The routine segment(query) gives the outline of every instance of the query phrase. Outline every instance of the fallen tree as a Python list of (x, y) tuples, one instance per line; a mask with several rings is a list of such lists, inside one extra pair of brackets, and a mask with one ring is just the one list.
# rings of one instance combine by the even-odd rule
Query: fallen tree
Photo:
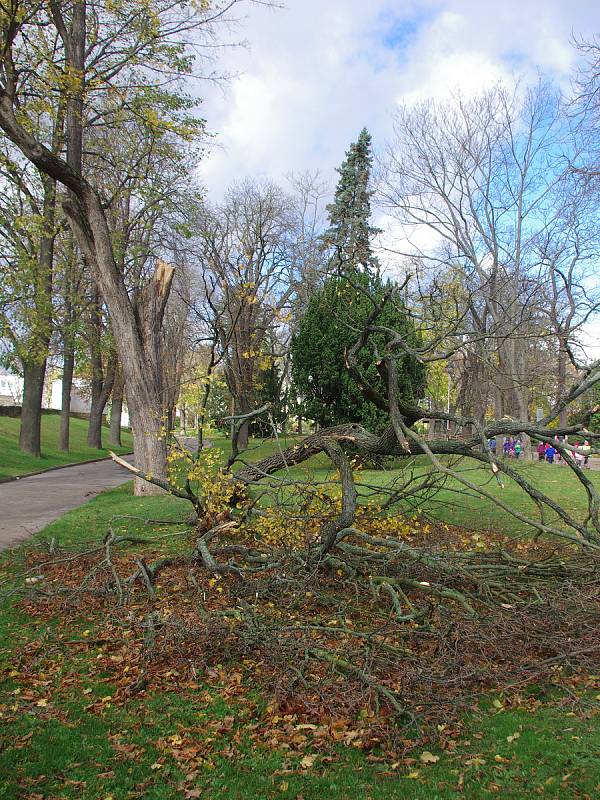
[[(573, 458), (578, 449), (558, 436), (587, 439), (596, 445), (599, 438), (580, 425), (550, 427), (563, 409), (586, 394), (600, 378), (600, 362), (580, 369), (580, 378), (539, 423), (507, 419), (481, 423), (449, 413), (428, 411), (398, 399), (395, 350), (404, 345), (395, 332), (385, 330), (388, 344), (378, 361), (388, 389), (385, 396), (366, 395), (388, 411), (389, 425), (377, 434), (355, 423), (324, 429), (253, 463), (251, 451), (236, 451), (228, 462), (213, 448), (192, 452), (173, 444), (168, 478), (151, 475), (113, 455), (115, 461), (140, 479), (192, 504), (194, 517), (173, 531), (121, 536), (112, 525), (99, 545), (83, 554), (37, 554), (17, 590), (49, 605), (71, 603), (79, 612), (84, 602), (102, 612), (109, 606), (139, 638), (138, 675), (130, 690), (135, 693), (153, 681), (155, 665), (170, 661), (207, 664), (258, 658), (269, 678), (264, 689), (277, 692), (281, 703), (299, 703), (310, 718), (311, 709), (341, 705), (355, 712), (364, 702), (393, 739), (396, 719), (412, 726), (422, 714), (419, 696), (430, 691), (445, 712), (463, 709), (468, 694), (480, 688), (487, 670), (495, 689), (549, 677), (556, 663), (576, 669), (598, 669), (600, 650), (590, 638), (600, 613), (597, 607), (600, 539), (597, 486)], [(583, 516), (540, 489), (529, 471), (495, 458), (486, 445), (491, 436), (528, 436), (534, 441), (553, 441), (587, 500)], [(415, 509), (434, 502), (441, 489), (462, 498), (476, 495), (519, 522), (529, 541), (492, 532), (477, 534), (430, 521)], [(449, 421), (467, 431), (462, 438), (428, 440), (415, 425), (426, 416)], [(366, 458), (395, 471), (384, 485), (372, 484), (358, 462)], [(516, 507), (501, 497), (504, 480), (516, 483), (534, 510)], [(331, 464), (326, 478), (317, 482), (308, 462), (317, 455)], [(519, 643), (513, 653), (499, 655), (494, 636)], [(354, 690), (339, 691), (340, 675)], [(377, 304), (368, 325), (377, 326)], [(167, 554), (156, 549), (169, 541)], [(349, 352), (348, 368), (357, 369)], [(424, 359), (440, 353), (418, 353)]]

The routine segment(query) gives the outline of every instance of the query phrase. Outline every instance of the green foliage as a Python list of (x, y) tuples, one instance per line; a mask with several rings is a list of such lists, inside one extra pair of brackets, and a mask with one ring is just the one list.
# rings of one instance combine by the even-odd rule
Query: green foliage
[(229, 416), (231, 405), (231, 396), (224, 378), (220, 373), (216, 373), (211, 379), (211, 386), (206, 409), (206, 420), (212, 425), (229, 433), (230, 422), (219, 424), (223, 417)]
[(269, 359), (265, 364), (259, 366), (255, 388), (256, 406), (260, 407), (267, 403), (271, 405), (270, 416), (262, 417), (254, 421), (250, 427), (251, 435), (259, 437), (268, 437), (273, 435), (272, 421), (279, 428), (286, 418), (287, 414), (287, 397), (282, 391), (282, 377), (276, 363)]
[[(354, 421), (376, 429), (384, 424), (386, 415), (364, 397), (346, 362), (348, 352), (357, 341), (374, 308), (373, 301), (378, 302), (392, 286), (384, 284), (379, 276), (379, 264), (372, 251), (371, 238), (378, 231), (370, 225), (370, 201), (369, 178), (372, 160), (370, 135), (364, 128), (357, 142), (351, 145), (338, 172), (340, 176), (333, 205), (328, 206), (330, 226), (323, 238), (323, 245), (331, 251), (329, 264), (332, 275), (310, 300), (306, 313), (292, 342), (292, 375), (294, 390), (300, 400), (298, 407), (302, 414), (324, 426)], [(371, 334), (357, 355), (358, 366), (365, 381), (382, 396), (387, 395), (385, 379), (378, 370), (376, 353), (383, 353), (386, 342), (385, 334)], [(405, 354), (398, 357), (399, 389), (401, 398), (418, 400), (424, 391), (425, 371), (415, 359)], [(417, 345), (417, 333), (402, 304), (396, 299), (387, 303), (377, 318), (376, 323), (401, 333), (410, 344)]]
[[(372, 302), (366, 294), (344, 280), (334, 278), (327, 280), (322, 290), (312, 296), (306, 313), (292, 342), (292, 377), (297, 394), (303, 398), (301, 405), (303, 415), (325, 426), (354, 421), (375, 429), (380, 428), (387, 416), (366, 399), (346, 365), (346, 354), (358, 339), (358, 332), (366, 322), (373, 309)], [(378, 333), (369, 335), (366, 345), (357, 354), (358, 365), (368, 384), (383, 396), (387, 394), (384, 379), (379, 373), (374, 352), (382, 352), (386, 339), (384, 335)], [(414, 358), (405, 354), (398, 357), (399, 389), (401, 398), (418, 400), (424, 389), (425, 370)], [(417, 336), (411, 321), (403, 308), (396, 304), (388, 304), (378, 318), (377, 323), (399, 332), (412, 344), (417, 344)], [(374, 299), (380, 299), (385, 289), (381, 282), (363, 275), (361, 282), (367, 286)]]
[[(594, 433), (600, 433), (600, 385), (596, 384), (597, 385), (584, 394), (579, 401), (579, 408), (571, 412), (568, 419), (569, 425), (587, 425), (587, 429)], [(587, 420), (587, 416), (584, 412), (590, 409), (596, 409)]]
[(0, 175), (3, 179), (3, 192), (0, 202), (0, 245), (2, 252), (0, 259), (0, 338), (11, 345), (16, 361), (21, 364), (40, 365), (46, 360), (53, 327), (52, 263), (50, 258), (42, 256), (45, 248), (47, 255), (58, 229), (54, 207), (54, 193), (48, 182), (41, 181), (35, 171), (23, 167), (10, 151), (10, 147), (4, 142), (0, 155)]
[[(192, 29), (212, 29), (210, 5), (201, 0), (174, 4), (168, 0), (111, 0), (103, 5), (100, 13), (88, 3), (86, 18), (86, 60), (83, 72), (71, 66), (59, 29), (71, 31), (74, 3), (40, 4), (12, 4), (10, 12), (0, 11), (1, 38), (7, 44), (9, 30), (19, 32), (13, 54), (15, 72), (20, 76), (16, 118), (21, 126), (57, 155), (64, 153), (65, 110), (70, 99), (81, 97), (85, 135), (84, 175), (110, 203), (107, 211), (117, 265), (137, 279), (149, 250), (147, 231), (156, 227), (157, 214), (181, 210), (180, 187), (188, 183), (199, 154), (199, 140), (204, 136), (205, 122), (197, 113), (199, 101), (184, 91), (182, 79), (192, 71), (196, 45), (189, 44)], [(75, 337), (71, 319), (60, 320), (61, 306), (57, 296), (61, 243), (57, 234), (67, 223), (55, 207), (53, 183), (25, 162), (18, 150), (5, 140), (0, 149), (0, 172), (4, 190), (0, 200), (0, 337), (8, 341), (22, 363), (42, 364), (48, 355), (50, 338), (56, 331)], [(41, 242), (56, 239), (56, 257), (40, 258)], [(120, 220), (127, 210), (129, 219)]]
[(369, 189), (369, 179), (372, 162), (371, 149), (371, 137), (367, 130), (363, 128), (356, 143), (351, 144), (345, 160), (337, 171), (340, 176), (336, 190), (334, 202), (327, 207), (330, 221), (330, 226), (323, 236), (324, 245), (332, 250), (330, 267), (338, 272), (347, 274), (360, 269), (367, 271), (378, 268), (378, 262), (372, 251), (370, 239), (380, 231), (370, 225), (370, 200), (373, 192)]

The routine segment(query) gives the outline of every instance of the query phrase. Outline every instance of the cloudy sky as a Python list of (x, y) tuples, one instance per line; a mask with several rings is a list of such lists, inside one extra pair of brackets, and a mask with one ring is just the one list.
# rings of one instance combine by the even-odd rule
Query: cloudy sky
[(283, 8), (271, 9), (258, 5), (244, 7), (237, 35), (246, 40), (246, 48), (225, 51), (220, 65), (237, 75), (225, 90), (205, 87), (203, 112), (218, 143), (200, 165), (200, 177), (213, 197), (220, 195), (229, 183), (247, 177), (270, 177), (281, 181), (290, 170), (319, 169), (334, 183), (334, 168), (340, 163), (347, 147), (365, 124), (371, 130), (376, 148), (388, 137), (395, 104), (446, 93), (459, 86), (464, 93), (512, 76), (534, 81), (541, 72), (568, 87), (577, 55), (569, 42), (573, 35), (591, 36), (600, 32), (600, 4), (592, 0), (366, 0), (287, 0)]

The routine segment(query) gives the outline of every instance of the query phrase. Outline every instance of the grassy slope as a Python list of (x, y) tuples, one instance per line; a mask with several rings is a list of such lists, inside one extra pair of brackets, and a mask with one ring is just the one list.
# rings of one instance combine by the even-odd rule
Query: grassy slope
[[(6, 478), (43, 470), (50, 467), (61, 466), (101, 457), (108, 454), (106, 449), (101, 451), (88, 447), (86, 441), (88, 425), (86, 421), (75, 418), (71, 419), (70, 438), (70, 453), (63, 453), (58, 450), (60, 416), (45, 414), (42, 418), (42, 457), (38, 459), (19, 451), (18, 443), (20, 420), (16, 418), (0, 417), (0, 478)], [(132, 438), (129, 432), (123, 431), (122, 438), (124, 447), (117, 452), (130, 452), (132, 448)], [(103, 428), (103, 440), (107, 438), (108, 430)]]
[[(102, 647), (100, 643), (83, 650), (60, 643), (56, 627), (43, 625), (5, 601), (0, 627), (0, 714), (17, 718), (3, 731), (4, 749), (0, 748), (0, 798), (30, 797), (91, 799), (141, 797), (153, 800), (187, 796), (176, 788), (189, 769), (159, 747), (159, 742), (194, 729), (193, 738), (200, 743), (212, 736), (211, 755), (186, 785), (201, 792), (187, 797), (264, 798), (372, 798), (477, 798), (491, 796), (514, 799), (529, 796), (572, 798), (599, 796), (600, 764), (595, 756), (600, 748), (600, 730), (594, 710), (577, 716), (566, 707), (543, 703), (533, 712), (528, 702), (509, 709), (502, 698), (490, 697), (471, 715), (454, 751), (437, 753), (441, 759), (433, 765), (413, 764), (376, 764), (351, 747), (341, 750), (334, 763), (323, 763), (317, 750), (313, 767), (302, 769), (300, 759), (275, 746), (267, 750), (242, 746), (234, 758), (227, 757), (228, 744), (239, 729), (244, 741), (243, 711), (231, 700), (224, 700), (214, 687), (207, 691), (200, 675), (196, 688), (140, 696), (122, 707), (106, 701), (100, 714), (87, 710), (94, 699), (108, 697), (115, 689), (98, 674), (86, 677)], [(166, 520), (184, 519), (188, 504), (171, 498), (131, 499), (129, 486), (106, 492), (50, 526), (37, 537), (54, 537), (63, 545), (81, 544), (101, 537), (114, 515), (122, 515), (113, 526), (119, 530), (182, 530), (131, 519), (127, 515)], [(57, 672), (48, 669), (33, 686), (20, 672), (15, 647), (40, 639)], [(575, 494), (565, 474), (542, 466), (529, 468), (538, 481), (549, 486), (555, 498), (571, 503)], [(482, 523), (482, 514), (473, 501), (456, 510), (467, 524)], [(88, 633), (89, 622), (84, 619), (60, 632), (75, 643)], [(13, 570), (21, 556), (18, 550), (0, 564), (1, 571)], [(85, 675), (86, 696), (68, 679), (74, 672)], [(219, 729), (218, 719), (234, 716), (234, 730)], [(121, 757), (127, 748), (132, 748), (133, 758)], [(268, 447), (264, 445), (251, 458), (264, 454)], [(21, 791), (25, 781), (31, 794)], [(517, 732), (520, 738), (508, 741)]]

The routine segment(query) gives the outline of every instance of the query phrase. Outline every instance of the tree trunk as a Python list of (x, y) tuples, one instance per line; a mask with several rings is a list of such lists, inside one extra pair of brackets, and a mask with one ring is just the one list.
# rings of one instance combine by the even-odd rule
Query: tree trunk
[(91, 404), (89, 414), (87, 441), (88, 446), (98, 449), (102, 449), (101, 429), (102, 425), (102, 415), (105, 403), (102, 402), (103, 390), (103, 377), (101, 356), (97, 352), (92, 354)]
[[(137, 387), (127, 383), (127, 394), (128, 406), (131, 413), (135, 460), (136, 465), (143, 465), (143, 469), (160, 478), (166, 478), (167, 441), (162, 428), (160, 417), (155, 413), (155, 409), (149, 406), (145, 398), (139, 398), (136, 391)], [(136, 496), (163, 494), (163, 490), (136, 477), (134, 491)]]
[(74, 361), (74, 353), (68, 349), (68, 344), (66, 338), (64, 344), (62, 383), (61, 409), (60, 422), (59, 449), (64, 452), (69, 452), (70, 442), (70, 414), (71, 396), (73, 383)]
[(123, 380), (122, 371), (119, 369), (115, 378), (112, 395), (110, 423), (109, 436), (109, 444), (115, 447), (122, 447), (121, 432), (121, 427), (123, 400)]
[[(160, 348), (160, 334), (166, 303), (170, 292), (174, 268), (159, 260), (154, 276), (146, 286), (137, 293), (137, 299), (130, 298), (123, 277), (116, 264), (108, 221), (99, 194), (73, 168), (42, 145), (16, 120), (12, 95), (0, 91), (0, 126), (33, 164), (72, 191), (73, 198), (62, 203), (82, 253), (89, 264), (109, 311), (112, 330), (125, 375), (128, 405), (134, 424), (134, 445), (137, 467), (166, 480), (167, 462), (167, 449), (162, 430), (162, 370)], [(137, 479), (135, 493), (146, 494), (154, 487)], [(81, 119), (78, 134), (82, 138)]]
[(166, 424), (167, 432), (170, 433), (174, 431), (175, 423), (175, 419), (176, 409), (172, 406), (168, 406), (166, 410)]
[(102, 443), (102, 421), (103, 407), (98, 403), (92, 405), (90, 409), (88, 429), (87, 442), (89, 447), (101, 450), (103, 448)]
[[(250, 421), (244, 421), (240, 427), (237, 436), (237, 445), (240, 450), (245, 450), (248, 446), (250, 426)], [(240, 416), (247, 414), (253, 410), (253, 406), (249, 402), (246, 394), (243, 394), (235, 404), (234, 406), (235, 410), (235, 416)], [(235, 426), (232, 430), (232, 438), (234, 434)]]
[[(133, 310), (136, 322), (136, 345), (144, 355), (141, 362), (133, 358), (126, 346), (126, 342), (121, 342), (123, 350), (121, 356), (126, 380), (125, 387), (132, 426), (136, 466), (162, 479), (167, 479), (167, 437), (164, 429), (162, 401), (163, 397), (163, 381), (161, 327), (175, 269), (163, 261), (158, 261), (156, 270), (151, 281), (135, 293), (133, 299)], [(159, 494), (163, 491), (140, 479), (135, 480), (135, 495)]]
[[(565, 337), (559, 336), (559, 346), (557, 364), (557, 379), (556, 392), (557, 400), (563, 398), (566, 393), (566, 371), (568, 355), (567, 348), (568, 342)], [(568, 422), (568, 408), (565, 408), (560, 411), (559, 421), (560, 427), (566, 427)]]
[[(76, 87), (76, 91), (71, 91), (67, 102), (66, 117), (66, 162), (76, 175), (80, 176), (82, 172), (83, 147), (82, 132), (85, 54), (86, 0), (77, 0), (73, 5), (70, 35), (71, 46), (67, 50), (67, 57), (74, 76), (81, 76), (81, 81)], [(59, 450), (69, 452), (70, 440), (70, 411), (74, 366), (74, 352), (73, 333), (74, 317), (72, 293), (77, 254), (73, 237), (71, 237), (65, 279), (65, 312), (63, 348), (63, 375)]]
[(244, 422), (241, 427), (238, 437), (238, 445), (240, 450), (244, 450), (248, 447), (249, 435), (249, 422)]
[[(24, 389), (19, 440), (20, 449), (24, 452), (40, 457), (41, 451), (41, 410), (48, 349), (51, 337), (53, 320), (52, 301), (55, 230), (56, 198), (56, 182), (51, 178), (42, 174), (44, 189), (43, 214), (44, 234), (40, 237), (38, 254), (34, 277), (36, 332), (29, 342), (31, 352), (21, 359), (24, 372)], [(55, 147), (60, 137), (56, 129), (53, 135)]]
[(19, 446), (21, 451), (37, 457), (41, 457), (41, 433), (42, 403), (45, 373), (46, 369), (46, 360), (41, 364), (23, 363), (24, 386), (19, 439)]
[(111, 394), (114, 383), (115, 373), (114, 357), (106, 369), (105, 375), (101, 366), (99, 371), (92, 381), (92, 400), (89, 417), (88, 437), (87, 440), (88, 446), (98, 449), (102, 449), (102, 421), (105, 408)]

